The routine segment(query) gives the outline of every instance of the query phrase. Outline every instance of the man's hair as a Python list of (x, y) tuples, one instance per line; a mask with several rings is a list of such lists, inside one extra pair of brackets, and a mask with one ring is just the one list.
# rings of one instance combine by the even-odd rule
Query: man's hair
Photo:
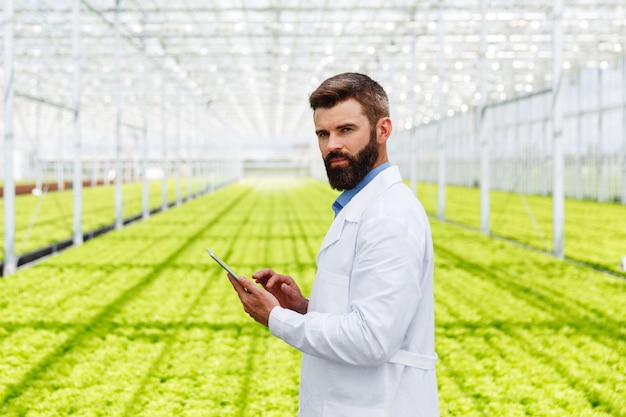
[(375, 81), (366, 75), (357, 73), (342, 73), (327, 79), (310, 95), (309, 100), (310, 106), (314, 111), (318, 108), (331, 108), (339, 103), (352, 98), (361, 104), (364, 114), (368, 119), (373, 128), (380, 119), (384, 117), (389, 117), (389, 104), (387, 95), (382, 87)]

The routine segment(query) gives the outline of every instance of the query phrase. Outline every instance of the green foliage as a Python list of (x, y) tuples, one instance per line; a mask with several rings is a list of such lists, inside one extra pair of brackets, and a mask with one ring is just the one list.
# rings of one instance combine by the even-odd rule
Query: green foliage
[[(621, 256), (626, 256), (626, 206), (615, 203), (600, 203), (567, 199), (565, 203), (565, 256), (570, 259), (618, 273)], [(493, 191), (490, 194), (490, 229), (493, 234), (514, 240), (541, 250), (552, 251), (552, 202), (550, 197)], [(446, 219), (476, 228), (480, 228), (480, 197), (478, 188), (447, 186), (446, 191)], [(428, 212), (433, 215), (437, 213), (437, 186), (432, 184), (420, 184), (418, 190), (419, 196)]]
[(114, 233), (110, 233), (0, 281), (0, 416), (106, 415), (161, 416), (182, 415), (191, 416), (294, 415), (296, 411), (300, 354), (270, 335), (268, 330), (247, 318), (222, 270), (205, 253), (209, 245), (243, 275), (267, 266), (293, 274), (308, 293), (315, 270), (314, 260), (317, 248), (333, 215), (329, 208), (334, 196), (323, 183), (312, 181), (305, 186), (283, 180), (278, 188), (259, 188), (255, 185), (234, 185)]
[(451, 416), (516, 415), (626, 416), (626, 329), (623, 321), (626, 316), (626, 281), (556, 260), (550, 256), (482, 236), (474, 232), (433, 221), (436, 250), (436, 291), (437, 349), (441, 358), (438, 367), (442, 414)]
[[(296, 414), (300, 354), (251, 320), (244, 312), (223, 272), (204, 251), (209, 246), (243, 276), (266, 266), (294, 276), (308, 295), (315, 272), (315, 256), (332, 217), (330, 205), (337, 194), (322, 182), (281, 180), (270, 186), (260, 181), (233, 185), (97, 239), (0, 280), (0, 416), (292, 416)], [(626, 327), (626, 280), (606, 276), (503, 241), (487, 238), (473, 231), (432, 220), (436, 254), (436, 328), (441, 416), (562, 416), (626, 416)]]
[[(45, 193), (39, 196), (29, 194), (16, 196), (15, 205), (15, 251), (19, 255), (71, 238), (73, 233), (73, 193), (70, 189), (63, 191), (56, 191)], [(114, 223), (115, 219), (115, 189), (114, 185), (83, 188), (83, 232), (92, 231), (100, 227)], [(142, 209), (142, 183), (129, 183), (123, 185), (123, 217), (128, 218), (141, 213)], [(162, 202), (162, 181), (152, 181), (149, 185), (149, 206), (153, 208), (160, 207)], [(169, 180), (168, 185), (168, 195), (166, 199), (170, 202), (175, 201), (176, 185), (174, 180)], [(184, 197), (186, 189), (186, 179), (182, 179), (181, 184)], [(4, 205), (0, 203), (0, 218), (4, 218)], [(0, 260), (4, 257), (4, 245), (0, 245)], [(0, 226), (0, 234), (4, 234), (4, 222)]]

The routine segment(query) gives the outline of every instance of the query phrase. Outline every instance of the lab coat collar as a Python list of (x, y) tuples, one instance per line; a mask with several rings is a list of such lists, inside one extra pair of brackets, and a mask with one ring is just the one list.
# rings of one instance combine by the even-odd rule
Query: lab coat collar
[(352, 199), (339, 213), (331, 225), (322, 243), (320, 251), (324, 249), (339, 239), (345, 222), (358, 222), (363, 213), (373, 200), (381, 193), (394, 184), (402, 181), (401, 175), (397, 166), (391, 166), (380, 173), (368, 184), (352, 198)]

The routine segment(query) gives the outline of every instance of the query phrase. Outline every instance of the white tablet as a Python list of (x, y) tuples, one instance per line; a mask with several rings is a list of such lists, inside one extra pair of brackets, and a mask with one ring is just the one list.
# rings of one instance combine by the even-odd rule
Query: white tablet
[(212, 258), (229, 274), (233, 277), (235, 278), (239, 278), (239, 275), (238, 275), (224, 262), (218, 257), (208, 248), (207, 247), (207, 251)]

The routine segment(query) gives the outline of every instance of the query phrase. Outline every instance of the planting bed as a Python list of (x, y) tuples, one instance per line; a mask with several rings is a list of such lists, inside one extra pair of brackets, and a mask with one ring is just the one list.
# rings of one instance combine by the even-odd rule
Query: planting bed
[[(331, 202), (337, 195), (323, 182), (311, 180), (279, 180), (274, 182), (252, 181), (234, 185), (106, 235), (0, 280), (0, 415), (4, 417), (31, 416), (292, 416), (296, 414), (300, 354), (246, 316), (223, 272), (204, 250), (210, 247), (241, 274), (246, 275), (267, 266), (294, 276), (308, 295), (315, 272), (315, 255), (332, 217)], [(559, 261), (550, 256), (432, 219), (436, 258), (436, 336), (441, 416), (626, 416), (626, 280)]]

